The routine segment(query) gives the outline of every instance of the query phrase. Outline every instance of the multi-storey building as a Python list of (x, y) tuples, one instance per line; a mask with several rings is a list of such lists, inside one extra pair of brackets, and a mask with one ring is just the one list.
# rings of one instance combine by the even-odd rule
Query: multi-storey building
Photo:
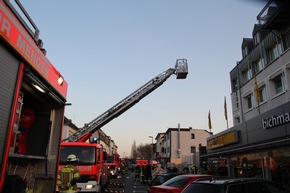
[(202, 146), (206, 146), (206, 140), (211, 134), (210, 132), (201, 129), (183, 128), (177, 127), (179, 128), (168, 128), (165, 133), (158, 133), (155, 139), (156, 141), (156, 150), (158, 153), (156, 157), (164, 166), (172, 164), (176, 166), (176, 167), (186, 165), (191, 165), (195, 164), (195, 165), (199, 166), (200, 164), (199, 148)]
[(221, 175), (255, 177), (261, 177), (282, 183), (288, 186), (290, 185), (290, 122), (290, 5), (289, 1), (270, 1), (257, 16), (258, 24), (255, 24), (253, 30), (251, 38), (244, 38), (242, 42), (242, 60), (237, 63), (230, 73), (233, 119), (234, 126), (231, 128), (208, 138), (207, 143), (207, 155), (210, 172)]

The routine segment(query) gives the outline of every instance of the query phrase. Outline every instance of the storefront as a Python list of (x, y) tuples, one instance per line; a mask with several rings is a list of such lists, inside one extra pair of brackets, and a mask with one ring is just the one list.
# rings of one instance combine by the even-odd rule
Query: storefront
[(202, 157), (206, 158), (209, 166), (208, 172), (216, 175), (236, 177), (260, 177), (273, 180), (286, 186), (290, 187), (290, 116), (290, 103), (286, 103), (253, 119), (217, 134), (212, 136), (207, 139), (207, 154)]

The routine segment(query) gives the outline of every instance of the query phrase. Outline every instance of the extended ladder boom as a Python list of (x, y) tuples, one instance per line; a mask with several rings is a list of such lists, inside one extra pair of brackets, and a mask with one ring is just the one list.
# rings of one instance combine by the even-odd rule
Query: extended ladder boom
[(98, 129), (99, 129), (106, 124), (126, 111), (137, 103), (143, 98), (149, 94), (156, 89), (166, 81), (171, 75), (175, 73), (178, 79), (185, 79), (187, 75), (188, 71), (187, 62), (185, 58), (177, 60), (175, 68), (170, 68), (152, 79), (141, 87), (128, 96), (117, 104), (109, 109), (92, 121), (76, 132), (62, 141), (76, 142), (74, 141), (86, 141), (91, 135), (93, 133)]

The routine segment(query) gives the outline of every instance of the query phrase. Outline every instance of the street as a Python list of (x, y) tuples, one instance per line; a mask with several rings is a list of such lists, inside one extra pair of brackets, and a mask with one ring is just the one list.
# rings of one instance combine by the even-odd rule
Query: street
[(122, 192), (127, 193), (147, 193), (148, 189), (148, 185), (144, 184), (142, 184), (139, 182), (135, 182), (134, 175), (135, 175), (134, 172), (133, 172), (129, 170), (128, 173), (125, 174), (124, 177), (115, 179), (110, 179), (110, 183), (106, 189), (103, 191), (107, 192), (120, 193)]

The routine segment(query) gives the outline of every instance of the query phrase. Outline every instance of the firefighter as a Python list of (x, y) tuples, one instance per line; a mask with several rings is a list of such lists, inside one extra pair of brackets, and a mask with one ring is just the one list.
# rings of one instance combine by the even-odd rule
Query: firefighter
[(191, 174), (197, 174), (198, 170), (198, 169), (194, 163), (191, 167)]
[(143, 163), (141, 167), (140, 177), (140, 181), (141, 183), (145, 183), (145, 163)]
[(141, 168), (139, 164), (137, 164), (135, 168), (135, 181), (140, 181), (140, 178)]
[(77, 181), (80, 177), (80, 172), (78, 168), (76, 166), (76, 162), (78, 161), (77, 157), (73, 154), (72, 154), (67, 157), (67, 159), (68, 165), (67, 165), (60, 170), (58, 174), (58, 179), (57, 183), (58, 187), (60, 193), (76, 193), (78, 192), (77, 185)]
[(150, 163), (150, 161), (145, 167), (145, 183), (148, 183), (149, 184), (152, 179), (152, 173), (151, 168), (152, 170), (151, 166), (152, 167)]
[(186, 165), (183, 170), (183, 173), (189, 174), (189, 169), (187, 165)]

